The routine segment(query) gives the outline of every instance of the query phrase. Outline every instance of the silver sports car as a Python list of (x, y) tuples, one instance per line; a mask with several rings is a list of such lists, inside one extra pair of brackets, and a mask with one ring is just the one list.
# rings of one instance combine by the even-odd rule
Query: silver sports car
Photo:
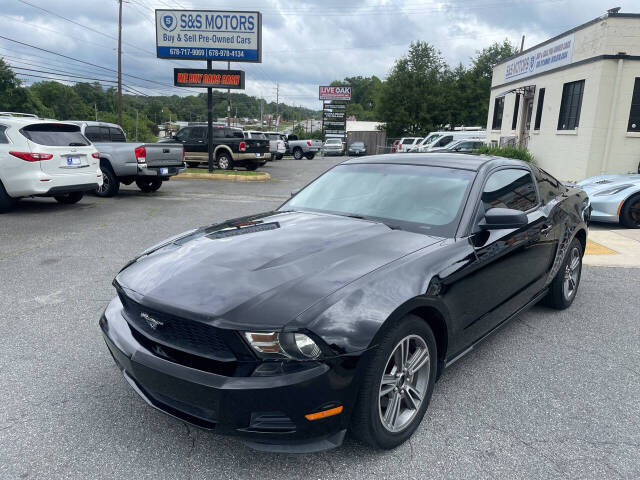
[(640, 174), (621, 174), (619, 175), (604, 175), (588, 178), (576, 184), (588, 194), (592, 210), (591, 221), (602, 222), (620, 223), (629, 228), (640, 228)]

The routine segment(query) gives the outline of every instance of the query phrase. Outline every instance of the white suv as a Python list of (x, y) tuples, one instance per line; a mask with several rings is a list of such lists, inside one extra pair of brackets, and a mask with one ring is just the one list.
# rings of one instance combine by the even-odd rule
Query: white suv
[(70, 204), (78, 202), (85, 192), (93, 190), (102, 185), (102, 176), (99, 166), (99, 153), (87, 138), (83, 136), (78, 125), (52, 120), (44, 120), (33, 117), (22, 117), (0, 113), (0, 213), (10, 211), (17, 198), (32, 196), (53, 196), (59, 203)]
[(397, 152), (400, 153), (409, 152), (416, 145), (423, 140), (423, 138), (417, 137), (402, 137), (397, 147)]

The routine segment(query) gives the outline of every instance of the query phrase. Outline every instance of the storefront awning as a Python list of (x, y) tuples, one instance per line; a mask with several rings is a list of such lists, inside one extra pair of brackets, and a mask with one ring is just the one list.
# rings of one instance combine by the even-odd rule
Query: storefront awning
[(523, 86), (514, 88), (503, 92), (497, 95), (496, 94), (496, 98), (502, 97), (508, 95), (506, 94), (515, 93), (525, 95), (529, 94), (533, 94), (535, 91), (535, 85), (530, 85), (526, 86)]

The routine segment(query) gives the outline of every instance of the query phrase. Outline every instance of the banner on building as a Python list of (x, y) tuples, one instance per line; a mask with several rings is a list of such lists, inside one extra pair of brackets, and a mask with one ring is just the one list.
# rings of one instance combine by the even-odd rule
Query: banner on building
[(572, 60), (573, 49), (574, 45), (574, 33), (561, 38), (518, 56), (513, 59), (506, 62), (504, 81), (510, 81), (525, 78), (540, 73), (570, 64)]

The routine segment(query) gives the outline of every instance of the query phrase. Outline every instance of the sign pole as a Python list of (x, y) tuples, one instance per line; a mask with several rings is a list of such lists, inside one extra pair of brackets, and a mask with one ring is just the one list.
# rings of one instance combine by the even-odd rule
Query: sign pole
[[(208, 147), (207, 145), (208, 153), (208, 171), (213, 172), (214, 165), (213, 160), (213, 109), (212, 92), (212, 88), (208, 86), (207, 91), (207, 139)], [(212, 61), (207, 59), (207, 70), (212, 70)]]

